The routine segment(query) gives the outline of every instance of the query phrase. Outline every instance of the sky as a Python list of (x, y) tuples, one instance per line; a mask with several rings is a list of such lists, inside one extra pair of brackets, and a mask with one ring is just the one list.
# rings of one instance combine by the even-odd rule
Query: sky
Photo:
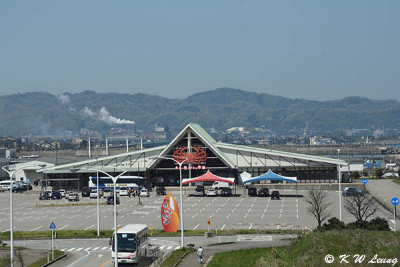
[(295, 98), (322, 100), (340, 99), (347, 96), (362, 96), (375, 99), (400, 99), (400, 15), (400, 1), (343, 0), (287, 1), (246, 0), (158, 1), (102, 1), (46, 1), (37, 0), (33, 1), (1, 1), (0, 6), (0, 95), (34, 91), (41, 91), (59, 94), (66, 92), (75, 93), (90, 90), (98, 92), (145, 93), (174, 98), (183, 98), (195, 93), (222, 87), (228, 87)]

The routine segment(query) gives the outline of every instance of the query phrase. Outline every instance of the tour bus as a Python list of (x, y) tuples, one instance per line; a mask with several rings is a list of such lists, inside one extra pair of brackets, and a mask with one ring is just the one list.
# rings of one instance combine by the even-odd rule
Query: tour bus
[[(139, 187), (137, 183), (143, 182), (144, 178), (139, 176), (123, 176), (119, 177), (116, 184), (116, 188), (118, 191), (122, 187), (133, 190), (137, 190), (140, 188)], [(113, 189), (113, 182), (111, 178), (109, 177), (99, 177), (99, 189)], [(95, 177), (90, 176), (89, 179), (88, 185), (90, 189), (96, 189), (97, 187), (97, 178)]]
[[(143, 224), (129, 224), (122, 228), (117, 231), (117, 235), (118, 263), (139, 263), (140, 257), (145, 256), (147, 248), (149, 244), (148, 235), (148, 229), (147, 225)], [(109, 245), (110, 243), (112, 249), (111, 254), (113, 261), (115, 261), (115, 246), (114, 242), (115, 234), (113, 236), (110, 240)]]

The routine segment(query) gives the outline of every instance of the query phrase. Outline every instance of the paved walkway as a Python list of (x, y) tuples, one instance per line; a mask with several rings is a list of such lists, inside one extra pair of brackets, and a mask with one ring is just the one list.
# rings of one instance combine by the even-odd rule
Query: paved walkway
[(287, 245), (291, 242), (289, 240), (277, 239), (279, 240), (274, 240), (267, 242), (259, 242), (255, 241), (251, 242), (239, 242), (224, 244), (216, 245), (212, 245), (204, 247), (204, 251), (203, 264), (200, 264), (198, 260), (197, 253), (195, 252), (190, 254), (186, 256), (178, 266), (185, 267), (205, 266), (210, 257), (217, 253), (221, 252), (239, 250), (243, 249), (247, 249), (261, 247), (265, 247), (280, 246)]
[[(378, 199), (385, 204), (385, 206), (389, 207), (393, 210), (393, 205), (391, 204), (391, 200), (394, 196), (400, 199), (400, 185), (396, 184), (391, 180), (370, 179), (372, 180), (368, 180), (368, 184), (367, 184), (366, 188), (374, 197)], [(398, 218), (396, 221), (396, 230), (400, 230), (400, 221)], [(388, 214), (389, 218), (393, 218), (393, 211), (391, 212), (386, 211)], [(397, 214), (400, 215), (400, 207), (398, 204), (397, 209)], [(390, 222), (392, 228), (394, 227), (392, 219)]]

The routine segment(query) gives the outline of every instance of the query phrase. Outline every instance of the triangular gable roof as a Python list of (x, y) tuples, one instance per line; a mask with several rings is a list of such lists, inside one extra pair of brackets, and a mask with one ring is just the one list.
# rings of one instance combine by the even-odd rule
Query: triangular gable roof
[(225, 178), (215, 175), (208, 170), (206, 173), (200, 176), (194, 178), (184, 179), (182, 181), (182, 185), (190, 183), (201, 182), (206, 182), (215, 181), (224, 182), (232, 184), (234, 183), (234, 178)]
[(265, 180), (278, 180), (292, 182), (297, 183), (297, 177), (287, 177), (279, 175), (271, 171), (271, 169), (268, 169), (270, 170), (266, 173), (260, 176), (248, 179), (243, 183), (250, 183)]
[[(187, 132), (189, 130), (190, 130), (216, 155), (222, 160), (222, 162), (231, 168), (235, 168), (235, 166), (228, 157), (227, 157), (214, 145), (217, 143), (214, 138), (209, 135), (200, 125), (193, 123), (189, 123), (162, 151), (159, 155), (159, 157), (162, 157), (167, 156), (168, 151), (174, 147), (179, 141)], [(154, 168), (154, 166), (157, 162), (159, 160), (154, 160), (149, 166), (149, 168)]]

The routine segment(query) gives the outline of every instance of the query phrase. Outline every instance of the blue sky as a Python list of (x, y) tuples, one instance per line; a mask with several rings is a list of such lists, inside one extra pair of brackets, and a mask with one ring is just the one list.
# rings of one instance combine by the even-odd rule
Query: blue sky
[(370, 1), (366, 0), (342, 1), (187, 1), (36, 1), (3, 1), (0, 5), (0, 95), (31, 91), (44, 91), (56, 94), (92, 90), (99, 92), (146, 93), (175, 98), (182, 98), (194, 93), (222, 87), (230, 87), (297, 98), (324, 100), (356, 95), (379, 99), (400, 99), (400, 28), (400, 1)]

